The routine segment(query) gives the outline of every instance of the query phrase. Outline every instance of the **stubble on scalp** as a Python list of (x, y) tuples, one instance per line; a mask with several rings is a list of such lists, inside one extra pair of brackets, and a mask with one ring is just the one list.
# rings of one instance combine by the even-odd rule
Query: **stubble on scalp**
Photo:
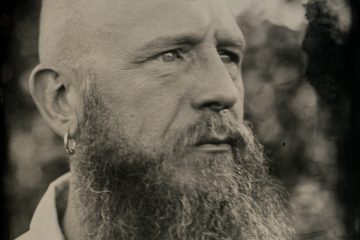
[[(268, 175), (261, 146), (254, 138), (249, 128), (242, 124), (238, 124), (230, 115), (222, 116), (216, 113), (207, 113), (192, 125), (180, 130), (175, 130), (151, 152), (145, 152), (136, 144), (129, 141), (120, 129), (121, 123), (115, 120), (96, 91), (96, 87), (92, 86), (88, 94), (84, 98), (84, 115), (78, 140), (77, 153), (71, 158), (71, 166), (74, 174), (72, 181), (75, 187), (77, 212), (83, 227), (83, 239), (218, 239), (287, 240), (292, 238), (293, 230), (289, 222), (286, 207), (286, 194), (275, 180)], [(200, 139), (220, 132), (229, 135), (233, 150), (232, 154), (218, 154), (211, 157), (200, 157), (195, 159), (179, 158), (184, 149)]]

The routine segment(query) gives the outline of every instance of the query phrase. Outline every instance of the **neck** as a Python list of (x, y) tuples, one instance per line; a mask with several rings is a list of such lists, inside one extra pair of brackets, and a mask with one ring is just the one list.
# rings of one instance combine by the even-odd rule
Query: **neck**
[(66, 240), (76, 240), (81, 239), (81, 227), (78, 216), (76, 213), (76, 209), (74, 195), (74, 187), (72, 181), (70, 181), (68, 200), (68, 201), (63, 218), (61, 221), (61, 226)]

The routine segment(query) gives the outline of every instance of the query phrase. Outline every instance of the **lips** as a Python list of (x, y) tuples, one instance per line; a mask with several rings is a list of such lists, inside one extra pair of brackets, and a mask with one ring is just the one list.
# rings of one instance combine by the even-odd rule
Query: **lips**
[(213, 137), (211, 138), (205, 138), (197, 142), (196, 147), (197, 151), (198, 150), (209, 152), (223, 152), (231, 150), (231, 148), (230, 139), (226, 137), (218, 138)]
[(208, 138), (202, 139), (199, 141), (198, 141), (196, 145), (199, 146), (199, 145), (210, 144), (218, 145), (219, 144), (228, 144), (230, 143), (230, 139), (226, 137), (222, 137), (224, 138)]

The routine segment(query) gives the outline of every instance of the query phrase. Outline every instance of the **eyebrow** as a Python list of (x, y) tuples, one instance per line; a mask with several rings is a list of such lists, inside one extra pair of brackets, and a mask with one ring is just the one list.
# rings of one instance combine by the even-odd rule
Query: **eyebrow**
[(195, 35), (197, 34), (181, 34), (183, 35), (167, 36), (161, 36), (143, 44), (142, 46), (137, 49), (136, 48), (136, 52), (144, 52), (149, 50), (150, 49), (156, 49), (173, 46), (179, 46), (184, 45), (193, 46), (201, 42), (202, 38), (203, 37), (197, 36)]
[[(196, 45), (202, 41), (203, 37), (196, 33), (191, 33), (187, 34), (181, 34), (173, 36), (161, 36), (145, 43), (140, 47), (136, 49), (136, 52), (140, 53), (149, 51), (149, 49), (154, 50), (174, 46), (192, 46)], [(219, 40), (217, 40), (217, 45), (220, 47), (234, 47), (240, 49), (241, 53), (245, 53), (246, 45), (245, 41), (243, 37), (227, 36), (221, 36)]]
[(223, 38), (219, 40), (218, 41), (217, 45), (220, 47), (234, 47), (240, 49), (241, 53), (243, 53), (243, 55), (246, 51), (246, 42), (244, 38), (243, 37), (239, 38), (235, 38), (229, 37), (231, 38)]

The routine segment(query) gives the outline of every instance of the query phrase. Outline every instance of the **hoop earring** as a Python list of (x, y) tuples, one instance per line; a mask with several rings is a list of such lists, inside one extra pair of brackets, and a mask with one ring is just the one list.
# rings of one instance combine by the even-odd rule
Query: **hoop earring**
[(67, 153), (71, 155), (75, 153), (75, 151), (76, 143), (74, 139), (70, 137), (70, 133), (68, 131), (64, 136), (64, 147)]

